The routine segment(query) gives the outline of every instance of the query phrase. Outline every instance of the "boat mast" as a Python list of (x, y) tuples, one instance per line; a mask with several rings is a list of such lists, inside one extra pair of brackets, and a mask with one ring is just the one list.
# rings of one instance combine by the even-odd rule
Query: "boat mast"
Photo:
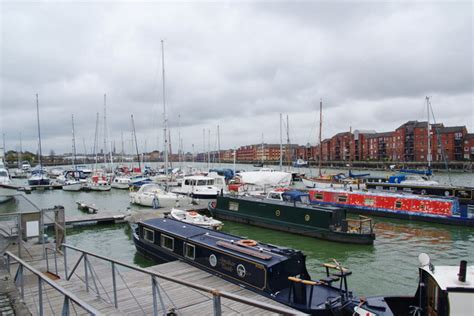
[(287, 147), (286, 151), (287, 155), (287, 159), (288, 169), (289, 169), (291, 161), (291, 151), (290, 146), (289, 129), (289, 117), (287, 114)]
[(180, 114), (178, 114), (178, 155), (179, 167), (182, 171), (182, 159), (181, 142), (181, 127)]
[(428, 146), (427, 150), (427, 154), (428, 170), (432, 169), (431, 168), (431, 142), (430, 123), (430, 101), (428, 96), (426, 96), (427, 116), (427, 146)]
[(20, 145), (19, 152), (17, 156), (18, 156), (18, 168), (20, 169), (22, 165), (21, 160), (22, 162), (22, 134), (21, 131), (19, 135), (20, 137)]
[(121, 162), (123, 165), (124, 159), (124, 146), (123, 131), (121, 133)]
[(164, 131), (164, 143), (165, 167), (165, 171), (166, 179), (168, 176), (168, 143), (167, 122), (166, 110), (165, 85), (165, 76), (164, 55), (164, 42), (165, 41), (161, 40), (162, 60), (162, 82), (163, 104), (163, 109)]
[(98, 147), (98, 136), (99, 118), (99, 114), (97, 111), (96, 116), (96, 123), (94, 141), (94, 147), (93, 152), (94, 150), (95, 164), (94, 169), (97, 170), (98, 159), (97, 155)]
[(262, 166), (263, 168), (264, 158), (264, 135), (262, 132), (262, 135), (261, 140), (262, 138), (261, 147), (261, 160)]
[(319, 174), (320, 178), (322, 175), (321, 171), (322, 153), (322, 97), (320, 100), (320, 113), (319, 132), (319, 157), (318, 161), (319, 167)]
[(73, 154), (72, 158), (73, 168), (76, 169), (75, 167), (76, 159), (76, 153), (75, 136), (74, 121), (74, 117), (73, 113), (71, 117), (72, 121), (72, 146)]
[[(41, 159), (42, 153), (41, 139), (40, 126), (39, 107), (39, 105), (38, 94), (36, 94), (36, 99), (37, 115), (37, 119), (38, 137), (38, 144), (39, 148), (38, 153), (38, 163), (41, 170), (42, 167)], [(41, 171), (40, 174), (42, 175)]]
[(208, 129), (208, 149), (207, 153), (208, 159), (208, 163), (207, 168), (209, 172), (211, 160), (210, 145), (210, 129)]
[(135, 126), (133, 114), (131, 116), (132, 128), (135, 144), (137, 156), (139, 166), (140, 172), (141, 170), (141, 165), (139, 152), (137, 140)]
[(280, 161), (279, 165), (280, 167), (280, 171), (282, 171), (283, 159), (283, 153), (282, 136), (282, 113), (280, 113)]
[(219, 125), (217, 125), (217, 133), (218, 149), (218, 163), (219, 165), (221, 161), (220, 160), (221, 156), (220, 158), (220, 134)]
[(104, 160), (104, 167), (107, 162), (107, 137), (106, 112), (106, 94), (104, 94), (104, 119), (103, 117), (104, 125), (104, 150), (103, 154)]

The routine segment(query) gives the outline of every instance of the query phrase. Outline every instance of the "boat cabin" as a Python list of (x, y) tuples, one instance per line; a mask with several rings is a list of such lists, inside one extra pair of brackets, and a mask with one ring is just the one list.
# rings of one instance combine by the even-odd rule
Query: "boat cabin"
[(418, 257), (422, 265), (419, 269), (419, 284), (415, 296), (392, 296), (368, 298), (365, 302), (357, 307), (355, 315), (432, 315), (440, 316), (457, 315), (472, 315), (474, 308), (474, 266), (467, 266), (467, 262), (462, 260), (459, 266), (433, 266), (430, 262), (429, 256), (423, 253)]

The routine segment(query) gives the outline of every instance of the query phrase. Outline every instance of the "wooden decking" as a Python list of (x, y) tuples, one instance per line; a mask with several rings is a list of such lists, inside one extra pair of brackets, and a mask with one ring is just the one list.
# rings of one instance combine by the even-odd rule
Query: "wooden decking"
[[(88, 259), (92, 268), (88, 273), (89, 283), (89, 292), (86, 291), (84, 261), (80, 263), (69, 281), (64, 279), (64, 263), (62, 255), (57, 255), (57, 261), (58, 273), (61, 277), (56, 282), (104, 314), (109, 315), (131, 315), (144, 314), (148, 315), (153, 313), (153, 301), (151, 281), (151, 277), (139, 271), (116, 267), (116, 278), (118, 305), (117, 310), (114, 306), (113, 284), (111, 263), (89, 256)], [(183, 262), (177, 261), (150, 267), (147, 269), (175, 278), (217, 289), (276, 306), (288, 308), (266, 297), (261, 296), (251, 291), (226, 281)], [(179, 315), (209, 315), (213, 313), (213, 306), (212, 295), (169, 281), (157, 279), (166, 312), (173, 311)], [(222, 314), (230, 314), (267, 315), (272, 313), (255, 307), (227, 299), (221, 298)], [(60, 314), (63, 302), (63, 296), (49, 286), (45, 286), (43, 292), (44, 304), (44, 315)], [(25, 296), (25, 302), (33, 314), (37, 314), (38, 306), (38, 285), (36, 277), (26, 273)], [(31, 256), (28, 263), (42, 272), (46, 272), (46, 261), (41, 258), (41, 247), (33, 244), (28, 252)], [(68, 270), (70, 274), (80, 254), (68, 248), (67, 252)], [(53, 255), (49, 252), (49, 270), (55, 274)], [(71, 312), (75, 311), (79, 314), (84, 314), (77, 305)], [(16, 269), (16, 265), (11, 265), (12, 274)], [(92, 279), (91, 274), (95, 275), (95, 285)], [(161, 306), (159, 299), (157, 306)], [(294, 313), (299, 313), (295, 309)], [(97, 295), (96, 284), (98, 291)]]

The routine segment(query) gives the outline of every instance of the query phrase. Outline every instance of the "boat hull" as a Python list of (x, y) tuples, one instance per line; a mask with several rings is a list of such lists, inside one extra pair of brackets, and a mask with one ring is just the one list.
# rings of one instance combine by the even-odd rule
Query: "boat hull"
[(82, 188), (82, 183), (76, 183), (72, 184), (64, 184), (62, 187), (63, 190), (66, 191), (76, 191), (76, 192), (81, 190)]
[(345, 210), (339, 209), (327, 210), (309, 207), (296, 207), (290, 204), (284, 203), (267, 203), (262, 200), (246, 198), (235, 198), (218, 196), (216, 207), (213, 208), (210, 202), (209, 210), (214, 217), (233, 221), (272, 229), (317, 238), (331, 241), (358, 244), (373, 244), (375, 237), (373, 233), (362, 234), (356, 233), (350, 233), (331, 230), (330, 226), (334, 224), (334, 218), (345, 217)]

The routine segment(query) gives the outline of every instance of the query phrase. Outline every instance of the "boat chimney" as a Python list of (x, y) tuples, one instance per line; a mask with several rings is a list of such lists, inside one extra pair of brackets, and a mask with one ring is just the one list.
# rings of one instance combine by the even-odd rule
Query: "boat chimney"
[(461, 282), (466, 282), (466, 277), (467, 265), (467, 261), (465, 260), (461, 260), (460, 263), (458, 276), (458, 280)]

